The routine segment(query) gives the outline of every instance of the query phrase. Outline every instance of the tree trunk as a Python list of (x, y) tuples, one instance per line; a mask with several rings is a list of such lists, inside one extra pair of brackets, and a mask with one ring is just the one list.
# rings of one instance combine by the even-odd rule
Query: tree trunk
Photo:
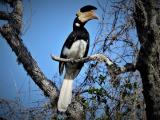
[(141, 75), (143, 86), (143, 93), (146, 105), (146, 110), (147, 118), (148, 120), (152, 119), (156, 119), (160, 118), (160, 1), (158, 0), (136, 0), (135, 3), (135, 16), (134, 16), (136, 24), (138, 37), (141, 45), (140, 48), (139, 55), (137, 61), (137, 66), (139, 71)]

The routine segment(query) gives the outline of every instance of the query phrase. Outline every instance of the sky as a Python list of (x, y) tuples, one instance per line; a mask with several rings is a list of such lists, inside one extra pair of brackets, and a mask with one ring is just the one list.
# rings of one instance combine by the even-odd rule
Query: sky
[[(59, 76), (58, 71), (58, 62), (52, 60), (50, 54), (59, 56), (62, 46), (69, 34), (72, 30), (72, 26), (74, 18), (76, 13), (81, 7), (89, 4), (98, 7), (96, 0), (68, 0), (64, 1), (60, 0), (47, 0), (43, 1), (33, 0), (34, 1), (28, 0), (24, 0), (24, 8), (23, 21), (22, 38), (25, 45), (31, 53), (32, 57), (36, 60), (39, 66), (44, 73), (49, 79), (53, 80), (55, 75)], [(32, 106), (38, 103), (36, 101), (43, 101), (45, 98), (42, 92), (27, 74), (25, 70), (23, 69), (22, 65), (18, 65), (15, 54), (11, 49), (5, 40), (0, 36), (0, 83), (1, 81), (0, 88), (0, 98), (12, 100), (18, 100), (22, 105), (27, 106)], [(90, 41), (91, 46), (96, 36), (99, 26), (97, 20), (92, 20), (94, 21), (90, 21), (85, 25), (90, 34)], [(100, 9), (98, 9), (97, 13), (100, 17)], [(0, 21), (0, 25), (2, 25), (3, 21)]]

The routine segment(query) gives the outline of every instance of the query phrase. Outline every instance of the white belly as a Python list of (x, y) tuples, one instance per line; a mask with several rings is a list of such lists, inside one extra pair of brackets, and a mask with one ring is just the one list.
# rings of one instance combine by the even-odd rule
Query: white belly
[(72, 44), (73, 45), (69, 48), (71, 49), (65, 48), (67, 47), (64, 48), (63, 53), (65, 55), (69, 58), (82, 58), (84, 55), (86, 50), (87, 44), (87, 42), (82, 39), (83, 40), (78, 40)]

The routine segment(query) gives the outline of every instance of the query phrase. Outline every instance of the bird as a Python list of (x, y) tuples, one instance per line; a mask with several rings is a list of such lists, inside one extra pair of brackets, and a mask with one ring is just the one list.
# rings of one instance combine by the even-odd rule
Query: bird
[[(87, 30), (84, 26), (88, 21), (94, 19), (98, 19), (98, 15), (97, 17), (95, 10), (98, 9), (94, 6), (90, 5), (87, 5), (83, 7), (76, 13), (76, 18), (74, 19), (73, 26), (73, 30), (69, 35), (64, 44), (62, 48), (60, 56), (61, 58), (72, 59), (79, 59), (87, 56), (89, 48), (89, 40), (90, 42), (89, 34)], [(76, 78), (84, 64), (84, 62), (80, 62), (76, 63), (72, 62), (73, 63), (61, 62), (60, 60), (59, 65), (59, 71), (60, 75), (62, 75), (65, 68), (64, 79), (61, 88), (58, 101), (58, 111), (63, 112), (65, 112), (71, 102), (72, 96), (72, 88), (73, 80)]]

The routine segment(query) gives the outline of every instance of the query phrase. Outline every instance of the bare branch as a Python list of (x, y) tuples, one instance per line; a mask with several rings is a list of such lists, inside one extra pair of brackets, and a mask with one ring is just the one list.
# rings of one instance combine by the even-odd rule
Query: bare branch
[[(50, 97), (52, 101), (55, 101), (57, 96), (58, 90), (54, 83), (46, 78), (46, 77), (43, 73), (38, 66), (38, 65), (31, 55), (29, 51), (27, 49), (23, 43), (21, 38), (19, 36), (20, 31), (22, 24), (22, 16), (23, 8), (22, 1), (20, 0), (16, 0), (12, 1), (9, 1), (15, 3), (13, 5), (13, 10), (11, 14), (12, 15), (12, 19), (7, 24), (0, 28), (0, 32), (2, 36), (3, 36), (10, 46), (17, 56), (18, 62), (23, 64), (23, 66), (24, 68), (33, 80), (39, 87), (41, 89), (42, 89), (45, 94), (45, 95)], [(1, 14), (5, 17), (9, 17), (8, 16), (4, 14), (6, 13)], [(9, 2), (8, 1), (4, 1), (7, 2)]]
[(110, 65), (114, 64), (113, 63), (110, 59), (102, 54), (97, 54), (89, 56), (88, 56), (84, 58), (76, 59), (69, 59), (61, 58), (56, 56), (52, 56), (51, 54), (51, 58), (56, 61), (69, 62), (73, 63), (82, 62), (87, 62), (92, 60), (95, 61), (93, 60), (104, 61), (108, 67), (108, 65)]
[(3, 11), (0, 11), (0, 19), (3, 20), (9, 20), (11, 18), (10, 14)]
[(113, 73), (117, 75), (125, 72), (134, 71), (136, 70), (136, 65), (129, 63), (128, 63), (122, 67), (118, 67), (118, 65), (110, 60), (109, 58), (102, 54), (96, 54), (94, 55), (88, 56), (84, 58), (78, 59), (66, 59), (55, 56), (52, 56), (51, 54), (51, 58), (56, 61), (68, 62), (75, 63), (82, 62), (97, 61), (104, 62), (108, 68), (110, 73)]
[(23, 5), (22, 0), (17, 0), (13, 1), (13, 8), (14, 8), (11, 14), (12, 16), (12, 20), (9, 21), (9, 22), (15, 30), (15, 32), (19, 33), (17, 34), (21, 33), (22, 23), (23, 8)]
[(24, 68), (36, 84), (44, 91), (45, 95), (46, 95), (52, 98), (54, 101), (57, 96), (57, 89), (55, 85), (49, 80), (46, 77), (43, 73), (38, 66), (37, 62), (33, 59), (30, 53), (24, 45), (21, 39), (17, 35), (15, 36), (12, 31), (14, 30), (8, 25), (9, 26), (5, 26), (0, 29), (1, 34), (6, 40), (10, 46), (17, 56), (18, 58), (18, 62), (22, 63)]

